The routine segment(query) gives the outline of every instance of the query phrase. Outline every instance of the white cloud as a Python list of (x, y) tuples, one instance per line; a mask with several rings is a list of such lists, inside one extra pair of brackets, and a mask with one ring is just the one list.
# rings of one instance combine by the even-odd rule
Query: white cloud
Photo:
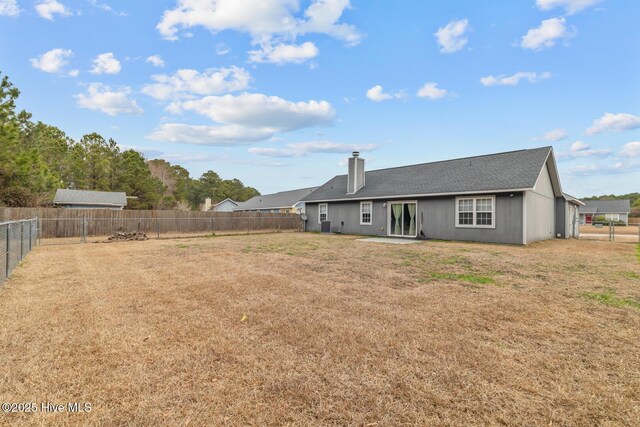
[(542, 141), (555, 142), (566, 139), (568, 136), (567, 130), (563, 129), (554, 129), (544, 134), (543, 136), (534, 138), (534, 140), (538, 141)]
[(620, 153), (621, 156), (624, 157), (635, 158), (640, 157), (640, 142), (630, 142), (626, 144), (625, 144), (622, 149)]
[(208, 117), (219, 125), (213, 126), (193, 126), (176, 123), (164, 124), (146, 138), (162, 141), (209, 145), (231, 145), (244, 144), (269, 139), (278, 133), (293, 131), (304, 128), (329, 124), (333, 121), (335, 114), (333, 107), (326, 101), (291, 102), (278, 97), (259, 94), (244, 93), (240, 95), (208, 96), (200, 99), (174, 102), (167, 107), (170, 112), (177, 113), (191, 111)]
[(118, 74), (121, 69), (121, 65), (119, 61), (115, 58), (113, 53), (109, 52), (98, 55), (93, 62), (93, 68), (89, 71), (94, 74)]
[(569, 33), (565, 25), (565, 17), (559, 18), (552, 18), (542, 21), (539, 27), (530, 29), (527, 34), (522, 37), (520, 46), (525, 49), (538, 50), (554, 46), (557, 40), (570, 37), (574, 34)]
[(480, 82), (485, 86), (505, 85), (512, 86), (518, 85), (521, 80), (526, 80), (530, 83), (536, 83), (541, 80), (550, 78), (552, 73), (546, 72), (539, 73), (533, 72), (518, 72), (510, 76), (503, 75), (495, 76), (492, 75), (480, 78)]
[(318, 50), (314, 43), (310, 42), (306, 42), (300, 45), (290, 44), (279, 44), (274, 47), (269, 44), (262, 45), (260, 49), (249, 51), (249, 62), (284, 64), (285, 63), (302, 63), (317, 56)]
[(33, 67), (48, 73), (59, 73), (68, 62), (67, 58), (71, 57), (73, 54), (72, 50), (68, 49), (64, 49), (56, 48), (58, 49), (53, 49), (41, 55), (37, 58), (31, 58), (30, 61)]
[(468, 40), (464, 35), (468, 28), (468, 19), (464, 19), (450, 22), (445, 26), (440, 28), (434, 34), (440, 47), (440, 51), (443, 53), (452, 53), (460, 50), (466, 45)]
[(580, 165), (568, 168), (567, 171), (569, 175), (577, 176), (610, 175), (629, 173), (637, 172), (640, 166), (637, 162), (630, 162), (620, 161), (613, 164), (608, 163), (600, 164), (596, 164)]
[(228, 54), (231, 50), (231, 49), (221, 42), (216, 44), (216, 54), (222, 56)]
[(395, 98), (397, 99), (401, 99), (406, 97), (406, 93), (404, 91), (400, 91), (393, 93), (385, 93), (381, 85), (377, 85), (366, 91), (366, 97), (375, 102), (378, 102), (386, 100)]
[(118, 90), (114, 90), (107, 86), (100, 83), (93, 83), (88, 86), (86, 93), (82, 93), (75, 96), (79, 107), (102, 112), (111, 116), (123, 114), (141, 114), (143, 111), (137, 104), (135, 100), (130, 99), (131, 89), (127, 87)]
[(344, 41), (350, 45), (355, 45), (359, 43), (363, 36), (353, 25), (338, 22), (342, 15), (345, 9), (350, 8), (350, 0), (317, 0), (308, 7), (304, 14), (308, 19), (300, 24), (297, 30), (300, 33), (324, 33)]
[(592, 149), (591, 146), (581, 141), (575, 141), (571, 146), (570, 150), (573, 157), (590, 157), (594, 156), (605, 157), (611, 155), (611, 150), (605, 149)]
[(96, 0), (90, 0), (90, 3), (95, 7), (103, 10), (107, 12), (112, 12), (112, 7), (109, 5), (105, 3), (98, 3), (98, 1)]
[(291, 44), (298, 36), (311, 33), (324, 34), (344, 41), (349, 45), (358, 44), (363, 36), (354, 26), (340, 22), (343, 12), (350, 7), (350, 0), (314, 0), (301, 16), (299, 0), (246, 0), (242, 1), (232, 0), (178, 0), (176, 7), (165, 11), (156, 28), (165, 39), (176, 40), (181, 29), (190, 29), (196, 27), (203, 27), (213, 32), (232, 30), (250, 34), (254, 44), (269, 45)]
[(151, 55), (153, 56), (149, 56), (146, 60), (146, 62), (151, 64), (155, 67), (163, 68), (165, 66), (165, 62), (164, 61), (160, 55)]
[(54, 20), (54, 15), (59, 15), (63, 17), (70, 16), (72, 15), (72, 12), (67, 9), (64, 5), (60, 3), (56, 0), (43, 0), (35, 5), (35, 8), (39, 16), (45, 19), (52, 21)]
[(262, 128), (256, 129), (233, 125), (213, 126), (194, 126), (176, 123), (167, 123), (162, 125), (145, 138), (150, 140), (200, 145), (219, 146), (229, 146), (247, 144), (264, 140), (269, 138), (275, 134), (275, 130)]
[(536, 4), (539, 9), (546, 11), (554, 9), (560, 7), (565, 9), (566, 13), (570, 15), (577, 13), (585, 9), (598, 3), (603, 0), (536, 0)]
[(423, 85), (417, 92), (417, 96), (423, 98), (427, 98), (433, 100), (439, 99), (445, 97), (448, 93), (448, 91), (444, 89), (438, 88), (438, 83), (430, 82)]
[(640, 128), (640, 116), (636, 116), (626, 113), (620, 113), (616, 114), (610, 113), (606, 113), (600, 118), (595, 120), (590, 128), (589, 128), (584, 132), (588, 135), (592, 135), (601, 133), (607, 131), (622, 131)]
[(353, 151), (371, 151), (378, 148), (378, 144), (365, 144), (361, 145), (355, 144), (344, 144), (327, 141), (321, 141), (317, 142), (306, 142), (286, 144), (285, 148), (260, 148), (254, 147), (249, 149), (249, 152), (255, 154), (263, 156), (287, 158), (294, 157), (304, 157), (313, 153), (325, 153), (342, 154), (349, 153)]
[(73, 77), (77, 77), (79, 75), (80, 71), (78, 69), (74, 69), (68, 72), (68, 76)]
[(20, 10), (17, 4), (16, 0), (0, 0), (0, 16), (19, 16)]
[(297, 130), (302, 128), (329, 124), (334, 120), (335, 112), (331, 104), (325, 101), (291, 102), (276, 96), (268, 96), (261, 94), (244, 93), (239, 95), (209, 96), (200, 99), (181, 102), (178, 107), (183, 111), (192, 111), (206, 116), (217, 123), (232, 124), (254, 128), (267, 128), (282, 132)]
[(242, 90), (248, 88), (251, 77), (247, 71), (238, 67), (233, 66), (228, 68), (209, 69), (201, 73), (196, 70), (188, 69), (181, 69), (177, 71), (172, 75), (163, 74), (151, 76), (155, 83), (150, 84), (143, 87), (142, 92), (156, 99), (161, 100), (176, 99), (182, 97), (189, 97), (193, 95), (211, 95)]

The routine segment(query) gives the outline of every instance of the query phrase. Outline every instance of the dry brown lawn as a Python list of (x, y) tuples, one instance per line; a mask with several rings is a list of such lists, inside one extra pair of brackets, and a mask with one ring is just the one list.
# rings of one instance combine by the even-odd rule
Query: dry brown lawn
[(43, 425), (509, 425), (637, 425), (640, 415), (640, 267), (634, 244), (589, 241), (547, 241), (526, 247), (432, 241), (411, 245), (363, 243), (350, 236), (286, 233), (272, 234), (37, 247), (0, 290), (0, 402), (91, 402), (92, 412), (81, 414), (0, 414), (0, 424)]

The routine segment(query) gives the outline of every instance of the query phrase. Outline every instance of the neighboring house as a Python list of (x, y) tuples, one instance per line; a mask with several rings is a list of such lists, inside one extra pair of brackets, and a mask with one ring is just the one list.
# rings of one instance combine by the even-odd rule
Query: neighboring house
[(82, 190), (62, 189), (58, 189), (53, 200), (53, 204), (59, 207), (70, 208), (97, 209), (103, 209), (122, 210), (127, 204), (127, 197), (125, 192), (110, 192)]
[(311, 194), (317, 187), (299, 189), (281, 192), (272, 194), (255, 196), (247, 201), (239, 203), (233, 210), (234, 212), (243, 211), (274, 212), (287, 213), (305, 213), (305, 203), (300, 201), (302, 198)]
[(628, 226), (628, 218), (631, 211), (631, 204), (629, 199), (624, 200), (603, 200), (585, 201), (583, 206), (581, 206), (579, 210), (580, 218), (580, 224), (589, 225), (598, 217), (602, 216), (609, 221), (622, 221)]
[(525, 244), (555, 237), (568, 238), (575, 235), (575, 207), (581, 203), (573, 197), (563, 194), (552, 147), (539, 148), (369, 171), (365, 172), (365, 162), (356, 151), (348, 161), (348, 174), (336, 176), (301, 200), (306, 203), (307, 231), (327, 230), (352, 234), (456, 240), (519, 244)]
[[(238, 206), (238, 203), (233, 200), (229, 198), (223, 200), (212, 206), (211, 205), (209, 209), (206, 209), (210, 211), (221, 212), (232, 212), (234, 208)], [(209, 205), (211, 204), (210, 199), (206, 199), (209, 201)]]

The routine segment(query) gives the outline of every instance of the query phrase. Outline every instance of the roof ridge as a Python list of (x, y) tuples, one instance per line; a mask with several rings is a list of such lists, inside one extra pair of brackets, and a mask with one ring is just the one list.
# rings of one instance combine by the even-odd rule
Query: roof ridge
[[(438, 160), (434, 161), (411, 164), (402, 166), (397, 166), (385, 168), (375, 169), (369, 170), (365, 170), (365, 173), (372, 172), (404, 168), (408, 167), (450, 162), (464, 160), (493, 156), (521, 152), (538, 150), (547, 149), (552, 149), (552, 146), (545, 146), (541, 147), (528, 149), (523, 149), (487, 154), (464, 157), (452, 159), (444, 160)], [(349, 174), (341, 174), (336, 176), (345, 176)]]

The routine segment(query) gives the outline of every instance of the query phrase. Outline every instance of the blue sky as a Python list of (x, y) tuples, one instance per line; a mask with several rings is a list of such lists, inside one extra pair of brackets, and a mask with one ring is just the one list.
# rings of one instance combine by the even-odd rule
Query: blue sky
[(353, 149), (359, 149), (372, 169), (548, 145), (554, 145), (564, 190), (577, 196), (640, 191), (640, 25), (640, 2), (629, 0), (522, 0), (518, 1), (210, 0), (119, 1), (103, 0), (0, 0), (0, 68), (22, 92), (18, 107), (32, 112), (35, 119), (60, 127), (75, 139), (94, 131), (142, 151), (149, 158), (163, 158), (186, 167), (194, 177), (211, 168), (225, 178), (237, 178), (265, 193), (321, 184), (346, 170), (345, 159)]

